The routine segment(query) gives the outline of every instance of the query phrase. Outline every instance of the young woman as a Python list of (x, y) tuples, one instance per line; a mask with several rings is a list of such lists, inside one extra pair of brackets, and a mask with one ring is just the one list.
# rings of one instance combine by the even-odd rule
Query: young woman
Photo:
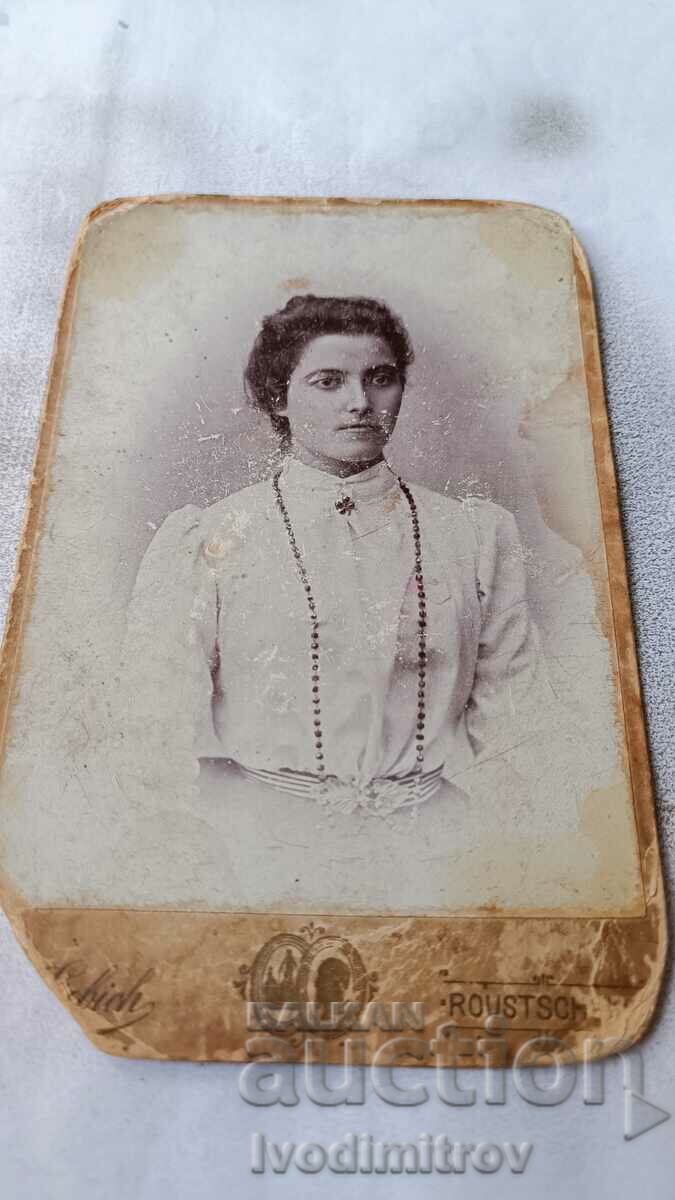
[[(245, 872), (237, 871), (246, 844), (258, 865), (278, 861), (283, 831), (294, 830), (295, 861), (304, 850), (321, 862), (321, 815), (331, 820), (331, 855), (341, 838), (346, 859), (356, 820), (379, 821), (384, 831), (428, 826), (422, 840), (447, 873), (447, 841), (456, 800), (478, 762), (498, 762), (502, 753), (533, 736), (552, 700), (527, 604), (522, 552), (513, 516), (489, 501), (458, 502), (396, 475), (384, 457), (403, 399), (412, 349), (402, 321), (378, 300), (302, 295), (264, 320), (247, 364), (246, 385), (250, 402), (270, 417), (288, 452), (282, 466), (270, 477), (201, 511), (191, 505), (171, 515), (156, 535), (141, 565), (130, 610), (130, 630), (146, 630), (130, 651), (143, 661), (151, 622), (155, 650), (143, 669), (154, 695), (152, 723), (170, 758), (184, 733), (194, 731), (194, 750), (203, 797), (230, 815), (240, 851), (230, 862), (246, 892)], [(293, 885), (287, 871), (273, 893), (278, 900)], [(179, 735), (175, 717), (177, 696), (184, 720)]]

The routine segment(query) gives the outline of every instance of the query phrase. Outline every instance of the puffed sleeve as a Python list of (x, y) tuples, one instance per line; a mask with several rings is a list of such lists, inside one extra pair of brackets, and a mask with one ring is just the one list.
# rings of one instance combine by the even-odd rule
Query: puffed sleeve
[(546, 724), (555, 701), (543, 660), (538, 634), (530, 615), (527, 598), (524, 554), (513, 515), (496, 505), (477, 500), (472, 502), (471, 512), (477, 544), (476, 586), (481, 610), (481, 625), (473, 688), (467, 708), (467, 729), (476, 757), (499, 754), (530, 738)]
[(592, 758), (572, 715), (559, 701), (550, 680), (539, 634), (531, 617), (527, 597), (525, 557), (513, 516), (498, 506), (477, 500), (472, 511), (477, 544), (476, 586), (481, 610), (481, 626), (472, 692), (466, 710), (467, 730), (474, 753), (474, 764), (458, 778), (459, 785), (488, 805), (491, 821), (503, 819), (509, 837), (518, 825), (543, 821), (547, 832), (576, 829), (579, 818), (579, 805), (592, 782)]
[(217, 600), (215, 579), (209, 565), (202, 534), (202, 513), (197, 507), (188, 506), (168, 516), (152, 540), (142, 560), (127, 611), (126, 634), (122, 648), (119, 684), (119, 725), (127, 770), (149, 787), (180, 787), (196, 776), (198, 745), (208, 739), (211, 727), (212, 674), (217, 660)]

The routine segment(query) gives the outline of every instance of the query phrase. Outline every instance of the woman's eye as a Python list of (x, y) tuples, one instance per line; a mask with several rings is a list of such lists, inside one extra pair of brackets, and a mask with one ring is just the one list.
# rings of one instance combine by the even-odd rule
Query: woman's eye
[(389, 371), (376, 371), (372, 377), (372, 383), (378, 387), (386, 387), (391, 386), (395, 379), (395, 377), (393, 373)]
[(339, 374), (329, 374), (318, 377), (314, 380), (313, 385), (323, 390), (335, 390), (341, 386), (342, 378)]

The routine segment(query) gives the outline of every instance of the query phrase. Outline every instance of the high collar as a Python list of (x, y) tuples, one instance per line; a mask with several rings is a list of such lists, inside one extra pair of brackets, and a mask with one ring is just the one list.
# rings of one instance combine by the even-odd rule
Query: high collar
[(383, 460), (370, 467), (353, 475), (343, 478), (307, 465), (290, 455), (284, 463), (283, 475), (287, 488), (298, 494), (313, 493), (328, 497), (335, 498), (343, 494), (353, 497), (357, 502), (366, 502), (381, 498), (399, 484), (397, 478), (387, 462)]

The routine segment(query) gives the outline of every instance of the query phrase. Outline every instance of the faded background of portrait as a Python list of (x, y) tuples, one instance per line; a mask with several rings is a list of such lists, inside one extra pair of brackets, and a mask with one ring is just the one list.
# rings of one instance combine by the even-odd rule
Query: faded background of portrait
[[(508, 798), (488, 794), (456, 833), (450, 907), (470, 910), (486, 903), (513, 909), (640, 912), (635, 836), (614, 684), (604, 560), (568, 226), (553, 214), (525, 207), (365, 208), (221, 205), (202, 201), (133, 207), (97, 220), (87, 233), (49, 498), (2, 785), (5, 852), (33, 902), (232, 907), (222, 876), (227, 803), (216, 819), (200, 811), (191, 777), (177, 774), (173, 790), (159, 794), (139, 785), (132, 770), (117, 770), (111, 751), (112, 696), (117, 685), (125, 611), (141, 555), (166, 514), (189, 502), (203, 506), (268, 475), (278, 452), (269, 422), (246, 405), (241, 375), (261, 318), (298, 293), (377, 296), (403, 317), (416, 355), (388, 457), (402, 476), (450, 495), (485, 495), (514, 512), (523, 541), (531, 603), (558, 696), (585, 730), (589, 785), (574, 815), (558, 802), (554, 782), (530, 820), (507, 833), (492, 815)], [(362, 893), (349, 906), (369, 908), (366, 844)]]

